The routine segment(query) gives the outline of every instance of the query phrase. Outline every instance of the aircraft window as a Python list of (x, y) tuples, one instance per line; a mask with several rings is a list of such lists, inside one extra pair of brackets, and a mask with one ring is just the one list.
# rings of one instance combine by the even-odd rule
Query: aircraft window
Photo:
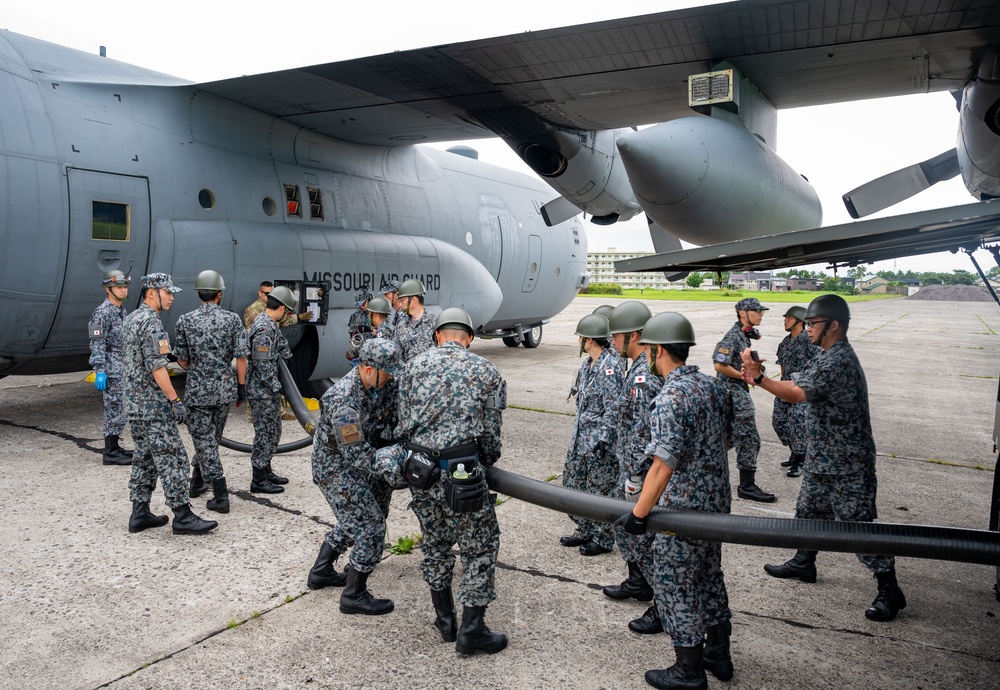
[(316, 219), (323, 219), (324, 217), (323, 211), (322, 194), (319, 188), (307, 188), (310, 201), (311, 218)]
[(214, 193), (207, 189), (201, 189), (198, 196), (201, 207), (206, 210), (210, 210), (214, 208), (216, 202)]
[(467, 232), (465, 236), (465, 240), (467, 244), (467, 245), (471, 246), (473, 243), (473, 236), (471, 232)]
[(92, 240), (128, 241), (130, 237), (130, 208), (128, 204), (100, 201), (92, 201)]
[(530, 267), (530, 271), (532, 275), (535, 274), (538, 268), (537, 262), (532, 262), (531, 266)]
[(284, 185), (287, 215), (300, 217), (302, 216), (299, 187), (296, 185), (286, 184)]
[(276, 203), (273, 198), (269, 197), (265, 197), (262, 201), (262, 209), (267, 216), (274, 216), (276, 212), (277, 208)]
[(558, 267), (555, 268), (554, 277), (557, 278), (560, 276), (560, 268)]

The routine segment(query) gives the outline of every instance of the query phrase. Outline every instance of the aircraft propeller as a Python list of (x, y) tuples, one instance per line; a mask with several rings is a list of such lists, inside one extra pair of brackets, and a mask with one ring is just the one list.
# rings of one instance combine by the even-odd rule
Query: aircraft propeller
[(889, 207), (911, 197), (937, 183), (957, 176), (960, 173), (956, 149), (952, 149), (923, 162), (911, 165), (870, 181), (843, 195), (844, 202), (852, 218), (858, 219)]

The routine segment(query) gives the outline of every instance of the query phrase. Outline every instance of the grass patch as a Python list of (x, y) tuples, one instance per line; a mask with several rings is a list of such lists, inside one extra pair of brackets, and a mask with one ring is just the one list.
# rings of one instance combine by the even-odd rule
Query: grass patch
[(983, 324), (988, 330), (990, 334), (994, 335), (998, 335), (997, 334), (986, 322), (981, 316), (977, 315), (977, 317)]
[[(815, 291), (765, 292), (746, 290), (706, 290), (684, 289), (677, 290), (627, 289), (622, 292), (621, 299), (632, 299), (674, 301), (731, 302), (747, 297), (756, 297), (763, 303), (793, 303), (806, 304), (821, 294), (841, 294)], [(840, 295), (848, 302), (860, 302), (877, 300), (902, 298), (902, 295)], [(580, 297), (596, 299), (605, 299), (608, 295), (589, 295), (580, 293)]]
[(259, 611), (254, 610), (251, 614), (249, 618), (254, 619), (258, 618), (263, 614)]
[(544, 481), (546, 482), (550, 482), (557, 478), (559, 474), (552, 474), (547, 477)]
[(413, 536), (404, 536), (399, 538), (395, 544), (390, 545), (389, 552), (395, 555), (405, 555), (410, 554), (418, 543), (422, 541), (422, 535), (415, 535)]
[(226, 625), (227, 629), (233, 629), (238, 627), (242, 625), (244, 621), (238, 621), (235, 619), (230, 619)]
[(573, 417), (576, 413), (570, 413), (554, 411), (544, 409), (518, 405), (508, 404), (507, 409), (514, 409), (551, 414), (561, 415)]
[(998, 376), (988, 375), (975, 375), (959, 374), (960, 377), (970, 378), (983, 379), (997, 380)]

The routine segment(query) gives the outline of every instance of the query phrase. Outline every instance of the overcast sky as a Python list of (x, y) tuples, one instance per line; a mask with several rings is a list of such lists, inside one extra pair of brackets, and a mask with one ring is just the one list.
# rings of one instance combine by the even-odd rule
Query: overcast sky
[[(196, 81), (207, 81), (440, 44), (549, 28), (712, 3), (633, 0), (627, 3), (585, 0), (565, 4), (518, 0), (492, 5), (452, 0), (350, 2), (297, 4), (251, 0), (183, 0), (153, 4), (108, 0), (47, 0), (43, 2), (0, 0), (0, 28), (96, 53), (100, 45), (107, 46), (108, 57)], [(843, 193), (868, 180), (946, 151), (955, 145), (958, 115), (950, 94), (936, 94), (779, 111), (778, 152), (794, 169), (805, 175), (817, 189), (824, 207), (824, 226), (851, 221), (840, 199)], [(603, 229), (586, 222), (591, 250), (652, 251), (643, 217)], [(974, 202), (958, 178), (941, 184), (874, 217)], [(967, 256), (944, 253), (896, 260), (895, 269), (922, 271), (975, 270)], [(479, 140), (468, 143), (478, 149), (482, 160), (532, 173), (500, 140)], [(981, 250), (975, 254), (985, 271), (995, 264), (989, 253)], [(894, 261), (876, 263), (872, 270), (894, 269)]]

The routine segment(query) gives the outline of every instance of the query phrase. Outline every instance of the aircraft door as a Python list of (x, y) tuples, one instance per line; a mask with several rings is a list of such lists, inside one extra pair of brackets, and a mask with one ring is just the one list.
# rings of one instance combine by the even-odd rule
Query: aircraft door
[[(148, 254), (150, 218), (148, 178), (69, 168), (67, 172), (68, 179), (70, 218), (69, 246), (66, 269), (53, 327), (46, 342), (45, 350), (79, 350), (81, 342), (86, 342), (87, 327), (91, 313), (106, 296), (101, 284), (102, 274), (114, 269), (130, 272), (135, 280), (144, 274)], [(130, 310), (137, 305), (139, 287), (134, 283), (126, 305)]]

